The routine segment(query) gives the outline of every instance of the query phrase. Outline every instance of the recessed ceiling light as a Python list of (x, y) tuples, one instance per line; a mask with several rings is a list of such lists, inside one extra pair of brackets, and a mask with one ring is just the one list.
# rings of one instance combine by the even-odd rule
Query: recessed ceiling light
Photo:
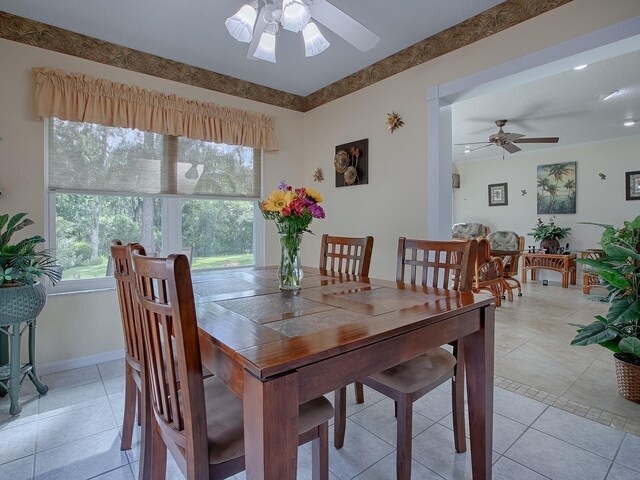
[(587, 64), (582, 64), (584, 65), (580, 65), (573, 68), (575, 70), (581, 70), (587, 67), (589, 65)]
[(633, 126), (637, 123), (634, 121), (625, 121), (624, 124), (624, 126), (631, 127), (629, 126)]
[(605, 101), (620, 93), (619, 90), (613, 90), (598, 95), (597, 98), (602, 101)]
[(469, 149), (465, 149), (464, 152), (466, 154), (471, 152), (471, 150)]

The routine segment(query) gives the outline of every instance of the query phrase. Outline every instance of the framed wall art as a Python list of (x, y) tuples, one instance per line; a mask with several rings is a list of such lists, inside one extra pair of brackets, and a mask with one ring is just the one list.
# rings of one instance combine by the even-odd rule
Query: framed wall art
[(625, 175), (626, 185), (625, 189), (626, 195), (626, 200), (640, 200), (640, 171), (633, 171), (631, 172), (626, 172)]
[(537, 168), (537, 214), (576, 214), (576, 162), (566, 162), (546, 165), (539, 165)]
[(492, 184), (488, 185), (488, 194), (489, 206), (497, 206), (508, 205), (508, 187), (507, 183), (500, 183), (498, 184)]
[(336, 187), (340, 187), (356, 185), (368, 184), (368, 139), (364, 139), (341, 145), (335, 147), (334, 165), (336, 172), (335, 177)]

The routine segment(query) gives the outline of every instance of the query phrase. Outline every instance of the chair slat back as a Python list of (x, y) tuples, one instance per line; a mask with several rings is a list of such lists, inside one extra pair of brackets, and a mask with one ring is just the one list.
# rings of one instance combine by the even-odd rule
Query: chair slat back
[(125, 352), (128, 360), (139, 372), (142, 353), (140, 349), (142, 339), (136, 324), (138, 315), (137, 304), (135, 300), (135, 282), (130, 259), (130, 250), (136, 251), (143, 255), (145, 254), (145, 250), (142, 245), (135, 243), (136, 244), (123, 245), (121, 241), (116, 239), (112, 241), (110, 247), (111, 255), (110, 261), (113, 269), (112, 273), (115, 279), (120, 309), (120, 313), (125, 343)]
[[(192, 454), (198, 458), (207, 458), (207, 448), (206, 419), (200, 350), (199, 348), (195, 304), (188, 260), (185, 255), (171, 255), (167, 259), (146, 257), (134, 252), (132, 256), (132, 265), (135, 276), (136, 298), (139, 305), (143, 332), (145, 361), (155, 417), (164, 436), (187, 450), (187, 456)], [(177, 359), (177, 371), (173, 360)]]
[(472, 291), (477, 248), (477, 240), (459, 241), (438, 241), (407, 239), (401, 236), (398, 244), (396, 279), (399, 282), (406, 282), (406, 274), (408, 269), (411, 284), (419, 283), (424, 286), (463, 291)]
[(325, 233), (322, 237), (319, 269), (324, 270), (362, 276), (368, 276), (370, 265), (374, 238), (371, 235), (363, 238), (353, 237), (347, 237), (331, 236)]

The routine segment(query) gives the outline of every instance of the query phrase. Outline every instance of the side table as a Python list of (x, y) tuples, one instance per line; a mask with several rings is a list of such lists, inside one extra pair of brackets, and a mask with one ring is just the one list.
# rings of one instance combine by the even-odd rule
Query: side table
[[(590, 294), (591, 288), (596, 287), (601, 287), (600, 278), (598, 274), (592, 270), (590, 266), (586, 265), (583, 265), (583, 283), (582, 281), (583, 294)], [(589, 259), (596, 260), (600, 258), (604, 255), (604, 251), (600, 249), (588, 249), (581, 252), (581, 258), (585, 259)]]
[(568, 288), (569, 280), (572, 285), (576, 284), (576, 253), (566, 254), (555, 254), (523, 253), (522, 276), (522, 282), (527, 284), (527, 272), (531, 271), (531, 280), (536, 280), (537, 276), (537, 270), (551, 270), (556, 271), (562, 274), (562, 288)]

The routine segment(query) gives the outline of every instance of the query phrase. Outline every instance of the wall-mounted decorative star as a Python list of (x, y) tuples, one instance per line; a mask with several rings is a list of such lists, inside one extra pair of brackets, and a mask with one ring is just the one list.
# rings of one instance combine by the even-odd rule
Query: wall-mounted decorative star
[(313, 174), (313, 180), (316, 182), (322, 182), (324, 179), (323, 171), (321, 168), (317, 168)]
[(404, 125), (404, 123), (399, 114), (394, 111), (391, 111), (393, 112), (387, 114), (387, 120), (386, 122), (388, 126), (388, 130), (392, 133)]

